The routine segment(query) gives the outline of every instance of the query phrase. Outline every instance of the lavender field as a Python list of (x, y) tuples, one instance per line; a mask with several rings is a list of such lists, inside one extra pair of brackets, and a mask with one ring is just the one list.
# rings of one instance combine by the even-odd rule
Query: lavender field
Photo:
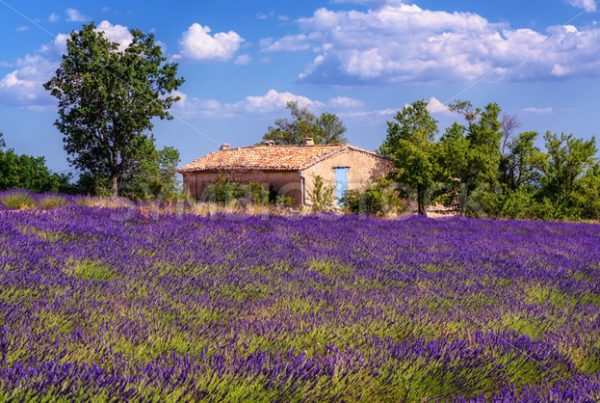
[(0, 211), (0, 400), (124, 400), (185, 401), (205, 399), (237, 401), (413, 401), (417, 400), (500, 401), (595, 401), (600, 399), (600, 225), (473, 220), (458, 218), (444, 220), (408, 219), (388, 221), (358, 217), (257, 217), (169, 215), (147, 217), (134, 210), (93, 208), (73, 205), (45, 211)]

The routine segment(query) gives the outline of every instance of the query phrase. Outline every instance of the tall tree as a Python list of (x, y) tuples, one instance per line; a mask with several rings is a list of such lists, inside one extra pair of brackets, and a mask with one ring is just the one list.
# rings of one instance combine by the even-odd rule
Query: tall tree
[(509, 191), (513, 192), (526, 185), (535, 185), (539, 179), (539, 169), (543, 161), (544, 157), (543, 153), (535, 146), (535, 142), (538, 137), (538, 133), (530, 131), (521, 133), (507, 142), (506, 149), (500, 163), (500, 181)]
[(346, 128), (338, 116), (334, 114), (325, 112), (318, 116), (313, 113), (307, 108), (300, 107), (297, 102), (288, 102), (287, 107), (291, 115), (291, 119), (285, 118), (276, 119), (273, 126), (269, 127), (267, 133), (263, 136), (263, 140), (270, 140), (279, 145), (301, 145), (306, 138), (312, 138), (316, 144), (337, 144), (346, 142), (345, 134)]
[(600, 163), (596, 162), (593, 167), (590, 167), (578, 182), (578, 191), (572, 195), (575, 204), (581, 207), (582, 217), (596, 220), (600, 219)]
[(167, 63), (161, 47), (156, 43), (153, 34), (147, 35), (138, 30), (131, 30), (132, 40), (126, 50), (119, 50), (119, 45), (111, 41), (91, 23), (71, 34), (67, 44), (67, 52), (53, 78), (46, 83), (45, 87), (59, 102), (59, 117), (55, 124), (64, 136), (65, 149), (69, 155), (69, 162), (85, 174), (108, 178), (112, 195), (118, 195), (120, 179), (136, 170), (143, 159), (139, 154), (153, 126), (153, 118), (172, 119), (169, 110), (178, 97), (169, 95), (185, 81), (177, 76), (178, 64)]
[(545, 140), (547, 152), (547, 156), (542, 169), (544, 175), (542, 179), (543, 193), (547, 196), (556, 198), (567, 196), (577, 190), (579, 183), (587, 174), (592, 173), (597, 169), (598, 161), (596, 157), (597, 151), (596, 142), (594, 137), (588, 140), (582, 140), (566, 134), (557, 135), (548, 131), (545, 136)]
[(516, 129), (521, 128), (521, 123), (516, 116), (511, 115), (507, 114), (502, 114), (502, 128), (503, 134), (502, 149), (501, 151), (504, 156), (507, 148), (514, 137)]
[(169, 201), (174, 199), (177, 195), (178, 186), (176, 178), (176, 172), (180, 159), (179, 151), (171, 147), (165, 147), (161, 150), (157, 150), (152, 140), (148, 139), (143, 145), (139, 154), (144, 157), (139, 163), (139, 168), (130, 174), (123, 177), (122, 188), (123, 195), (129, 198), (137, 200), (142, 200), (157, 199)]
[(472, 192), (476, 189), (483, 188), (491, 192), (496, 191), (498, 180), (498, 173), (501, 157), (500, 145), (503, 135), (502, 123), (499, 117), (501, 110), (497, 104), (491, 103), (484, 108), (474, 108), (469, 101), (459, 101), (449, 106), (451, 111), (462, 114), (466, 121), (465, 137), (468, 142), (468, 150), (464, 170), (460, 176), (463, 188), (460, 207), (463, 212)]
[(454, 203), (459, 199), (462, 192), (462, 185), (468, 171), (468, 161), (470, 144), (466, 135), (467, 129), (462, 125), (455, 122), (446, 129), (439, 142), (439, 147), (437, 156), (440, 169), (440, 175), (439, 179), (443, 184), (449, 196), (448, 201)]
[(437, 121), (430, 116), (427, 101), (420, 100), (404, 108), (396, 114), (394, 121), (387, 122), (387, 138), (379, 150), (384, 154), (394, 159), (397, 170), (395, 179), (402, 185), (407, 185), (416, 193), (419, 215), (426, 215), (427, 199), (428, 193), (433, 185), (438, 171), (436, 152), (437, 147), (434, 138), (438, 130)]

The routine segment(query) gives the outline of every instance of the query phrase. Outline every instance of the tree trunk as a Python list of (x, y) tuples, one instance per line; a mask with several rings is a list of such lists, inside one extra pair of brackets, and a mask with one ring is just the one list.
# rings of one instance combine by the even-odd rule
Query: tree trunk
[(426, 217), (427, 216), (425, 198), (425, 192), (422, 186), (418, 186), (417, 191), (418, 215)]
[(115, 175), (113, 175), (111, 179), (111, 193), (112, 197), (118, 197), (118, 177)]
[(460, 214), (464, 216), (466, 209), (467, 201), (468, 203), (469, 193), (468, 184), (462, 180), (461, 179), (461, 184), (460, 186), (458, 198), (459, 210)]

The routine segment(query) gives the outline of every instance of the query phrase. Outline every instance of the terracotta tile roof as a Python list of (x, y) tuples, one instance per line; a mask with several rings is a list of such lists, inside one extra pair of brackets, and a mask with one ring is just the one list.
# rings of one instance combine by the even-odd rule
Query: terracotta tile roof
[(214, 152), (182, 167), (178, 172), (223, 171), (265, 170), (270, 171), (295, 171), (305, 169), (327, 158), (347, 149), (351, 149), (372, 154), (371, 152), (347, 145), (299, 146), (271, 146), (261, 145), (228, 149)]
[(309, 147), (299, 146), (256, 146), (235, 148), (216, 151), (181, 168), (180, 172), (232, 170), (301, 170), (329, 156), (336, 154), (346, 148), (345, 144), (332, 146), (313, 146)]

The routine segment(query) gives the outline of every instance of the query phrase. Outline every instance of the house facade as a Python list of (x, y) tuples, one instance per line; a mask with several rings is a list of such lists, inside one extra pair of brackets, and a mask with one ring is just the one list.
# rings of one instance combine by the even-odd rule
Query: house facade
[(313, 189), (314, 181), (317, 176), (322, 177), (326, 185), (335, 187), (336, 201), (348, 190), (361, 188), (394, 170), (394, 165), (391, 160), (379, 154), (346, 144), (334, 145), (316, 145), (309, 139), (301, 146), (279, 146), (268, 143), (256, 146), (234, 148), (224, 145), (217, 151), (182, 167), (179, 171), (183, 176), (184, 189), (188, 195), (198, 200), (206, 200), (207, 186), (216, 181), (223, 175), (238, 183), (258, 182), (277, 194), (286, 195), (292, 198), (294, 206), (312, 206), (310, 195)]

